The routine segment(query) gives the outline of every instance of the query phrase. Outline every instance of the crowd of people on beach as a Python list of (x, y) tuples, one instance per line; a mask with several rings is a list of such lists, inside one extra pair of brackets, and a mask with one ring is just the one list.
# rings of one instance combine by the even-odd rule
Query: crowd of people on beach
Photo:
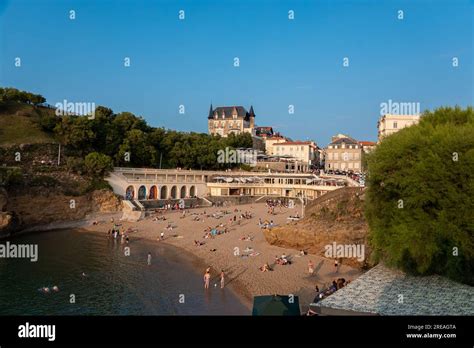
[[(320, 301), (336, 292), (338, 290), (346, 286), (350, 283), (350, 280), (346, 280), (345, 278), (338, 278), (334, 280), (333, 280), (331, 284), (329, 286), (325, 286), (321, 291), (318, 286), (319, 285), (315, 285), (315, 289), (316, 295), (314, 298), (313, 303), (317, 303)], [(318, 314), (310, 307), (306, 313), (307, 316), (313, 316)]]
[(130, 239), (129, 238), (129, 234), (134, 231), (133, 230), (130, 226), (126, 231), (124, 228), (121, 230), (122, 224), (119, 224), (115, 223), (113, 218), (111, 219), (112, 227), (112, 228), (107, 231), (107, 236), (110, 238), (114, 238), (112, 239), (117, 240), (120, 235), (121, 244), (129, 244)]
[[(204, 231), (205, 233), (203, 237), (205, 239), (211, 238), (212, 239), (216, 236), (223, 234), (228, 233), (228, 231), (227, 226), (226, 228), (224, 224), (220, 224), (213, 228), (210, 226), (207, 227)], [(223, 230), (222, 228), (223, 226)]]
[[(181, 209), (178, 203), (174, 204), (166, 203), (163, 209), (157, 210), (155, 216), (151, 219), (156, 222), (166, 221), (165, 226), (163, 230), (170, 231), (176, 228), (170, 220), (171, 215), (165, 215), (166, 211), (179, 210), (183, 212), (178, 214), (180, 219), (188, 219), (201, 222), (212, 219), (219, 220), (216, 225), (211, 223), (203, 230), (202, 240), (193, 240), (193, 245), (199, 247), (206, 244), (206, 239), (214, 239), (218, 236), (229, 233), (233, 228), (234, 225), (241, 225), (241, 221), (255, 218), (255, 213), (252, 211), (243, 211), (236, 208), (216, 210), (215, 212), (201, 211), (189, 213), (186, 209)], [(258, 216), (258, 227), (261, 229), (270, 229), (276, 226), (274, 221), (267, 215), (276, 215), (275, 210), (289, 207), (288, 201), (277, 199), (266, 199), (267, 216)], [(272, 264), (266, 262), (258, 268), (260, 272), (269, 272), (274, 271), (277, 266), (289, 266), (296, 260), (292, 257), (298, 258), (307, 255), (306, 250), (300, 250), (298, 254), (288, 256), (284, 253), (275, 256)], [(129, 244), (129, 234), (137, 230), (130, 227), (126, 229), (122, 224), (114, 222), (111, 218), (112, 227), (108, 230), (107, 235), (115, 240), (120, 239), (122, 244)], [(343, 278), (338, 278), (333, 280), (329, 286), (324, 286), (322, 291), (315, 285), (316, 296), (313, 302), (317, 302), (328, 296), (350, 283)], [(210, 289), (211, 281), (216, 288), (220, 282), (220, 288), (224, 289), (226, 275), (223, 269), (215, 277), (217, 282), (213, 282), (211, 274), (211, 267), (209, 266), (204, 273), (203, 280), (205, 289)], [(261, 253), (255, 252), (249, 245), (240, 256), (257, 256)], [(313, 260), (307, 260), (307, 271), (309, 275), (313, 275), (316, 270)], [(248, 242), (252, 242), (255, 238), (250, 234), (239, 236), (238, 240)], [(55, 286), (51, 288), (45, 287), (39, 290), (43, 292), (56, 291), (60, 290)], [(339, 267), (339, 262), (335, 258), (334, 263), (335, 273), (338, 273)], [(148, 265), (151, 265), (152, 259), (152, 255), (149, 251), (146, 261)], [(289, 219), (301, 219), (297, 211), (294, 215), (289, 215)], [(157, 240), (165, 240), (165, 232), (161, 231)], [(314, 315), (310, 308), (307, 315)], [(214, 247), (211, 252), (216, 250)]]

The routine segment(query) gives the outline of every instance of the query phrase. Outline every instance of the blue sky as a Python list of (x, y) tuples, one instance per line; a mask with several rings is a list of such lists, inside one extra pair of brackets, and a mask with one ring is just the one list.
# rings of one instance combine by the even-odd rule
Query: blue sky
[[(254, 106), (257, 125), (271, 126), (294, 139), (312, 139), (321, 145), (327, 144), (334, 133), (346, 133), (360, 140), (376, 140), (380, 103), (390, 100), (397, 102), (420, 102), (422, 111), (444, 105), (474, 105), (473, 42), (473, 2), (468, 0), (351, 1), (245, 0), (146, 0), (62, 0), (0, 0), (0, 84), (43, 94), (51, 105), (63, 101), (91, 102), (111, 107), (115, 112), (129, 111), (142, 116), (152, 125), (186, 131), (207, 132), (207, 115), (210, 102), (215, 106), (232, 105)], [(22, 67), (14, 67), (15, 57), (21, 57)], [(131, 67), (124, 67), (124, 57), (131, 57)], [(459, 67), (453, 68), (452, 57), (459, 57)], [(69, 20), (69, 10), (76, 11), (76, 20)], [(240, 58), (240, 68), (233, 67), (234, 57)], [(288, 20), (288, 10), (294, 10), (295, 20)], [(179, 104), (185, 105), (185, 115), (178, 113)], [(178, 11), (185, 10), (185, 20), (179, 20)], [(398, 10), (404, 10), (404, 20), (398, 20)], [(343, 57), (349, 57), (349, 67), (343, 67)], [(288, 114), (289, 104), (294, 105), (295, 114)]]

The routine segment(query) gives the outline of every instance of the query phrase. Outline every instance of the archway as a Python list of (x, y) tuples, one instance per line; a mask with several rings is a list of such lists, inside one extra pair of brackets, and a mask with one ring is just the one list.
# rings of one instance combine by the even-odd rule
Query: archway
[(160, 199), (167, 199), (167, 186), (162, 186), (160, 192)]
[(146, 198), (146, 187), (142, 185), (142, 187), (141, 185), (138, 191), (138, 199), (141, 200), (147, 199)]
[(149, 199), (155, 200), (156, 198), (157, 200), (157, 188), (154, 184), (153, 186), (151, 186), (149, 195)]
[(180, 198), (185, 198), (186, 196), (186, 186), (182, 186), (180, 192)]
[(174, 186), (171, 189), (171, 197), (172, 199), (176, 199), (177, 197), (177, 188), (178, 187)]
[(135, 197), (135, 191), (133, 186), (128, 186), (130, 187), (127, 187), (125, 195), (125, 199), (128, 200), (133, 200)]
[(190, 197), (194, 197), (196, 194), (195, 186), (191, 186), (189, 191), (189, 195)]

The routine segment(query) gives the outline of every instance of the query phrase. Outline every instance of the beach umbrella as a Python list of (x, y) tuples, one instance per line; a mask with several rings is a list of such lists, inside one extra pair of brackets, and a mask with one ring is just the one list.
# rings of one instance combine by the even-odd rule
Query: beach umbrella
[(301, 315), (298, 296), (272, 295), (266, 295), (264, 296), (255, 296), (254, 299), (252, 315), (257, 316), (299, 316)]

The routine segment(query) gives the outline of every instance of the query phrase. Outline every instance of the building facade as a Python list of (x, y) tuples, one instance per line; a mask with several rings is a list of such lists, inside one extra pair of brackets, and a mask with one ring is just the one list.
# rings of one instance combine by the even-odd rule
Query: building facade
[(403, 115), (385, 114), (379, 119), (378, 124), (378, 143), (385, 137), (397, 132), (401, 129), (418, 123), (420, 119), (420, 115)]
[(362, 171), (362, 147), (357, 140), (345, 135), (340, 134), (332, 138), (332, 142), (327, 147), (325, 155), (325, 171), (333, 170), (360, 172)]
[(252, 105), (248, 111), (242, 106), (219, 107), (213, 108), (212, 104), (211, 104), (208, 116), (208, 132), (212, 135), (218, 135), (225, 137), (232, 133), (236, 134), (249, 133), (255, 136), (255, 115)]
[(283, 143), (287, 141), (287, 139), (281, 136), (274, 136), (272, 137), (266, 137), (265, 140), (265, 153), (270, 156), (271, 156), (275, 155), (274, 146), (279, 143)]
[(362, 149), (365, 153), (369, 153), (370, 152), (375, 148), (377, 144), (376, 142), (368, 141), (359, 141), (359, 145), (363, 148)]
[(272, 147), (273, 147), (273, 156), (280, 156), (291, 157), (298, 161), (308, 165), (313, 165), (319, 162), (318, 153), (316, 144), (312, 141), (287, 141), (279, 143), (274, 143)]

